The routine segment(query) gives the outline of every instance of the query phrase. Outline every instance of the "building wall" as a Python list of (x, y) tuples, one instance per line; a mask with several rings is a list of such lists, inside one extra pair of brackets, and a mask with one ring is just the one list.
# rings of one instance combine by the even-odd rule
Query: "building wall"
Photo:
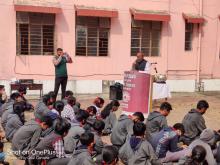
[[(148, 0), (83, 0), (60, 0), (62, 12), (56, 15), (56, 46), (61, 47), (71, 55), (73, 60), (73, 64), (68, 65), (69, 79), (72, 81), (70, 86), (74, 86), (75, 90), (81, 92), (85, 91), (82, 84), (88, 85), (87, 81), (93, 81), (93, 86), (100, 85), (100, 80), (123, 80), (123, 71), (130, 70), (131, 65), (135, 58), (130, 56), (131, 28), (131, 16), (129, 10), (130, 7), (146, 10), (164, 10), (169, 12), (171, 16), (171, 21), (163, 24), (160, 52), (160, 57), (148, 57), (147, 60), (151, 62), (157, 62), (157, 68), (159, 73), (166, 74), (172, 86), (173, 91), (188, 91), (192, 91), (195, 82), (197, 70), (198, 46), (198, 28), (194, 26), (193, 46), (193, 50), (189, 52), (184, 50), (185, 26), (185, 21), (182, 16), (182, 12), (199, 14), (199, 0), (190, 1), (188, 0)], [(2, 25), (0, 31), (0, 49), (1, 53), (0, 68), (0, 80), (10, 81), (14, 76), (18, 79), (23, 78), (29, 78), (37, 80), (46, 84), (50, 83), (49, 88), (53, 90), (54, 68), (52, 61), (52, 56), (41, 56), (37, 55), (25, 56), (16, 56), (16, 12), (14, 11), (13, 0), (0, 1), (0, 24)], [(81, 5), (110, 8), (114, 8), (118, 10), (119, 14), (118, 18), (112, 18), (109, 45), (109, 56), (105, 57), (83, 57), (75, 56), (75, 14), (74, 5)], [(218, 10), (220, 4), (220, 0), (203, 0), (203, 12), (206, 22), (202, 28), (201, 67), (201, 76), (205, 79), (218, 79), (220, 76), (219, 63), (220, 28), (218, 16), (220, 14)], [(187, 80), (191, 83), (188, 88), (178, 88), (186, 82), (182, 80)], [(101, 92), (101, 86), (96, 89), (89, 88), (88, 90), (92, 92)], [(86, 80), (85, 83), (80, 84), (81, 80)]]

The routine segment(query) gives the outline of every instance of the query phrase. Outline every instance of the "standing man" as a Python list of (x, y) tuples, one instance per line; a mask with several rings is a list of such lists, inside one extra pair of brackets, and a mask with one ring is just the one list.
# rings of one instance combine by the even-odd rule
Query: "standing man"
[(144, 58), (144, 54), (140, 52), (138, 53), (137, 54), (137, 58), (133, 64), (132, 65), (132, 70), (141, 71), (145, 73), (150, 73), (150, 68), (151, 64), (146, 60)]
[(66, 63), (72, 63), (72, 59), (71, 58), (67, 53), (63, 53), (63, 49), (62, 48), (58, 48), (57, 50), (57, 54), (53, 59), (53, 63), (55, 67), (55, 85), (54, 90), (55, 96), (57, 96), (59, 89), (59, 88), (61, 84), (62, 98), (62, 100), (65, 96), (65, 94), (67, 82), (68, 78), (67, 69)]

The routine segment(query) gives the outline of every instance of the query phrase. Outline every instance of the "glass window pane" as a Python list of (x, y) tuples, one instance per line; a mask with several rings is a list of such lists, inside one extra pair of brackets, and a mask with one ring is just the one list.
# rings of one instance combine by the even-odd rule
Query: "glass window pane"
[(88, 47), (88, 50), (87, 55), (90, 56), (97, 56), (97, 47)]
[(131, 56), (136, 56), (139, 51), (140, 53), (140, 49), (138, 48), (131, 48)]
[(159, 21), (152, 21), (152, 29), (157, 30), (161, 30), (162, 23)]
[(160, 45), (160, 40), (152, 40), (152, 47), (159, 47)]
[(150, 53), (149, 48), (143, 48), (142, 47), (141, 52), (144, 53), (144, 56), (150, 56)]
[(131, 39), (131, 47), (140, 47), (140, 39)]
[(157, 48), (152, 48), (151, 51), (151, 56), (159, 56), (159, 47)]
[(136, 28), (132, 28), (131, 31), (131, 38), (140, 38), (141, 30)]
[(46, 55), (53, 55), (54, 53), (54, 26), (52, 25), (47, 25), (43, 26), (43, 54)]

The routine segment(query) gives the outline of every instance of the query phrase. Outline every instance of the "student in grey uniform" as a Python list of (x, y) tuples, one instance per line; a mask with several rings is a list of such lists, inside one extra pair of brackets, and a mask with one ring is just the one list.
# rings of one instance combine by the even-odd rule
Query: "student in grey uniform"
[(163, 102), (160, 106), (160, 109), (158, 110), (156, 110), (150, 113), (147, 119), (147, 123), (146, 124), (150, 133), (150, 134), (154, 134), (159, 132), (164, 128), (168, 127), (167, 123), (167, 119), (166, 118), (169, 114), (172, 109), (172, 108), (171, 104), (167, 102)]
[(65, 106), (69, 103), (66, 102), (68, 102), (68, 98), (71, 96), (73, 96), (73, 92), (69, 90), (68, 90), (65, 92), (65, 96), (62, 100)]
[(104, 128), (103, 135), (104, 133), (106, 135), (111, 134), (112, 130), (112, 129), (114, 126), (117, 120), (115, 112), (117, 111), (120, 105), (119, 101), (115, 100), (112, 101), (107, 105), (105, 107), (101, 112), (101, 117), (105, 123), (105, 130)]
[(207, 101), (205, 100), (200, 100), (197, 104), (197, 108), (195, 109), (190, 110), (185, 116), (182, 122), (184, 126), (185, 130), (185, 133), (182, 139), (184, 143), (188, 145), (195, 139), (199, 136), (204, 129), (206, 129), (205, 118), (204, 120), (203, 116), (209, 107), (209, 105)]
[(96, 109), (97, 111), (97, 116), (100, 116), (101, 110), (101, 109), (104, 105), (105, 102), (103, 98), (99, 97), (98, 97), (94, 100), (93, 105)]
[(87, 132), (89, 133), (83, 133), (80, 137), (80, 144), (82, 144), (75, 149), (70, 161), (69, 161), (68, 165), (95, 165), (94, 161), (92, 160), (91, 153), (93, 152), (94, 140), (94, 134)]
[(32, 150), (38, 143), (40, 139), (42, 131), (52, 126), (53, 122), (51, 118), (48, 116), (44, 116), (41, 121), (39, 119), (38, 121), (32, 120), (29, 121), (24, 125), (18, 129), (18, 130), (14, 135), (12, 141), (12, 150), (13, 150), (15, 155), (20, 157), (21, 158), (26, 158), (24, 157), (28, 156), (28, 151)]
[(88, 112), (87, 112), (84, 110), (79, 110), (79, 112), (76, 116), (76, 121), (78, 122), (74, 123), (71, 123), (71, 127), (67, 135), (64, 139), (64, 148), (66, 153), (68, 154), (72, 154), (74, 150), (77, 146), (79, 142), (79, 138), (81, 135), (81, 134), (85, 132), (84, 128), (82, 127), (84, 126), (86, 121), (89, 116)]
[(103, 149), (102, 154), (102, 158), (103, 160), (101, 165), (117, 165), (118, 161), (118, 151), (117, 147), (116, 147), (112, 145), (110, 146), (109, 144), (107, 147), (106, 145)]
[(118, 148), (118, 149), (125, 143), (127, 135), (132, 135), (133, 133), (133, 126), (135, 122), (143, 122), (144, 120), (144, 118), (143, 113), (139, 112), (135, 112), (132, 116), (128, 116), (124, 114), (121, 115), (113, 128), (112, 133), (110, 139), (112, 144)]
[[(36, 156), (43, 157), (47, 157), (46, 162), (47, 165), (65, 165), (69, 162), (70, 158), (65, 154), (64, 149), (63, 138), (67, 135), (71, 125), (66, 119), (60, 117), (56, 119), (54, 128), (54, 132), (47, 136), (42, 139), (35, 148), (34, 150), (38, 151), (40, 152), (44, 152), (43, 156), (42, 154)], [(49, 151), (46, 153), (43, 151)]]
[(145, 137), (146, 125), (143, 123), (137, 122), (139, 123), (135, 123), (133, 127), (133, 132), (134, 132), (132, 136), (128, 137), (126, 143), (120, 148), (119, 153), (119, 157), (125, 165), (141, 165), (160, 164), (160, 162), (157, 157), (152, 146), (151, 145), (146, 139)]
[(25, 106), (25, 102), (18, 102), (13, 105), (13, 114), (9, 114), (8, 117), (5, 130), (5, 135), (7, 140), (10, 141), (11, 141), (14, 135), (19, 128), (24, 125), (25, 119), (24, 114)]
[(58, 101), (55, 102), (53, 106), (53, 109), (50, 111), (56, 114), (61, 117), (61, 114), (64, 108), (64, 103), (63, 102), (58, 100)]

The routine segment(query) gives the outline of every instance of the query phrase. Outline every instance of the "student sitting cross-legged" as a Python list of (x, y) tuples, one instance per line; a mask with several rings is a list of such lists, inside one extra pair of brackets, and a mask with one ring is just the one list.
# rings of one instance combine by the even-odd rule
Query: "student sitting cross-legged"
[(144, 123), (138, 122), (139, 123), (135, 123), (133, 127), (133, 135), (127, 138), (126, 143), (120, 148), (119, 153), (119, 157), (125, 165), (131, 165), (154, 164), (160, 164), (160, 161), (158, 160), (153, 148), (149, 142), (147, 141), (145, 136), (146, 126)]
[(55, 120), (54, 131), (54, 132), (47, 136), (43, 138), (35, 148), (36, 152), (37, 150), (39, 154), (42, 150), (42, 154), (43, 152), (47, 152), (43, 154), (37, 155), (41, 160), (41, 156), (42, 156), (47, 158), (46, 163), (48, 165), (66, 165), (69, 161), (70, 160), (66, 155), (64, 151), (64, 149), (63, 138), (67, 135), (71, 125), (66, 119), (59, 117)]
[(68, 165), (95, 165), (95, 164), (92, 159), (91, 155), (93, 151), (94, 145), (94, 134), (92, 133), (86, 132), (88, 133), (83, 133), (80, 137), (80, 144), (82, 144), (75, 149), (70, 161), (69, 161)]

